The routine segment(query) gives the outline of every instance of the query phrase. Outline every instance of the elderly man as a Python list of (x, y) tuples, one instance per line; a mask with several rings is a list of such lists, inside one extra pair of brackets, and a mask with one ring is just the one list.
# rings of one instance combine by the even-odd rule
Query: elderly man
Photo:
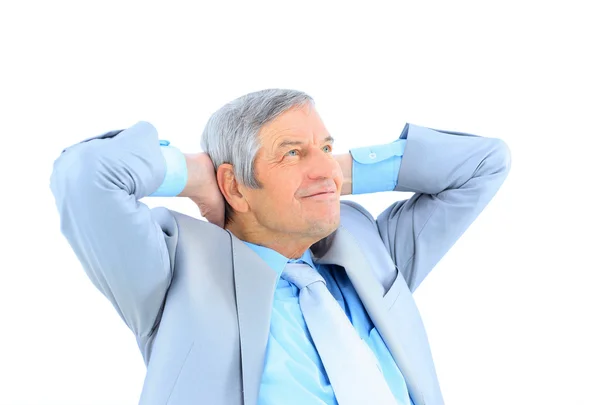
[[(153, 126), (142, 121), (128, 129), (110, 132), (66, 148), (56, 162), (50, 183), (61, 219), (61, 229), (94, 285), (108, 298), (134, 334), (148, 369), (140, 401), (144, 405), (366, 404), (439, 405), (443, 402), (427, 339), (412, 293), (485, 207), (505, 180), (510, 166), (510, 153), (503, 140), (438, 130), (407, 124), (398, 139), (389, 144), (352, 149), (349, 154), (333, 154), (333, 139), (317, 113), (312, 98), (300, 91), (272, 89), (248, 94), (225, 105), (209, 119), (202, 137), (203, 154), (184, 154), (159, 137)], [(358, 204), (340, 200), (340, 195), (392, 190), (413, 192), (412, 198), (394, 203), (376, 218)], [(164, 208), (150, 209), (138, 200), (147, 196), (177, 196), (191, 197), (208, 223)]]

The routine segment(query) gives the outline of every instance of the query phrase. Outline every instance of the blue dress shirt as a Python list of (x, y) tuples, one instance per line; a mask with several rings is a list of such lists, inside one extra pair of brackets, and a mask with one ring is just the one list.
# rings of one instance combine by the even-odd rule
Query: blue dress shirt
[[(287, 405), (338, 404), (321, 360), (311, 338), (299, 305), (299, 289), (294, 285), (279, 277), (274, 297), (269, 338), (266, 351), (265, 366), (257, 404), (262, 405), (272, 405), (285, 403)], [(287, 262), (304, 262), (317, 270), (323, 277), (330, 292), (343, 309), (361, 338), (365, 341), (375, 354), (387, 382), (399, 405), (412, 405), (404, 378), (395, 363), (384, 342), (371, 321), (356, 292), (343, 268), (333, 265), (315, 265), (308, 249), (299, 260), (290, 260), (272, 249), (246, 242), (280, 277)]]
[[(259, 405), (281, 404), (294, 405), (337, 405), (335, 395), (301, 312), (299, 301), (299, 288), (283, 279), (279, 278), (275, 289), (269, 336), (267, 344), (264, 369), (258, 400)], [(304, 262), (317, 270), (323, 277), (330, 292), (343, 309), (359, 335), (370, 347), (378, 361), (384, 376), (399, 405), (414, 405), (409, 395), (405, 380), (383, 340), (369, 317), (343, 268), (333, 265), (315, 265), (308, 249), (299, 260), (291, 260), (269, 248), (246, 242), (280, 277), (287, 262)], [(352, 194), (357, 194), (395, 190), (406, 140), (398, 140), (389, 144), (351, 149), (352, 162)], [(188, 173), (182, 168), (180, 152), (165, 141), (160, 141), (167, 166), (164, 182), (152, 196), (178, 195), (182, 188), (182, 176)]]

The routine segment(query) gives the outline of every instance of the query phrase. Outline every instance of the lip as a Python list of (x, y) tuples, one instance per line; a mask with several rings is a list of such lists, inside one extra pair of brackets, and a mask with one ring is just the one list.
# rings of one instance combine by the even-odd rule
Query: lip
[(312, 195), (304, 197), (302, 198), (307, 199), (321, 200), (326, 199), (331, 199), (331, 198), (336, 196), (336, 193), (332, 191), (328, 191), (330, 192), (325, 192), (319, 193)]

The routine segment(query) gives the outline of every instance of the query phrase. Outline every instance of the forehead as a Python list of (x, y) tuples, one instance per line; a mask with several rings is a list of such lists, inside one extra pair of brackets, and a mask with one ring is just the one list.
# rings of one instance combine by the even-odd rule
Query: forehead
[(278, 117), (261, 128), (259, 135), (262, 148), (273, 149), (277, 147), (278, 143), (284, 140), (313, 140), (318, 141), (325, 138), (329, 135), (319, 115), (314, 106), (308, 104), (300, 108), (295, 107), (285, 112)]

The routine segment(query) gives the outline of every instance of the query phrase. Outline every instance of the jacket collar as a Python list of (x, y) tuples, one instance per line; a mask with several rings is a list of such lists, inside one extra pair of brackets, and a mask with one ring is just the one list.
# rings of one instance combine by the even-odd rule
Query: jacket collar
[[(287, 262), (287, 258), (269, 249), (281, 257), (277, 257), (262, 249), (251, 246), (231, 234), (234, 278), (239, 327), (242, 362), (242, 376), (244, 405), (256, 405), (264, 366), (266, 349), (270, 328), (270, 322), (275, 288), (283, 267)], [(399, 337), (393, 333), (393, 327), (382, 297), (373, 291), (381, 291), (381, 286), (374, 276), (371, 267), (363, 254), (360, 247), (348, 230), (341, 225), (335, 232), (313, 245), (305, 254), (309, 254), (316, 264), (334, 264), (344, 267), (365, 308), (386, 344), (403, 375), (415, 404), (420, 405), (420, 394), (414, 373)], [(277, 268), (272, 268), (262, 257), (266, 252), (268, 261), (273, 263)]]

